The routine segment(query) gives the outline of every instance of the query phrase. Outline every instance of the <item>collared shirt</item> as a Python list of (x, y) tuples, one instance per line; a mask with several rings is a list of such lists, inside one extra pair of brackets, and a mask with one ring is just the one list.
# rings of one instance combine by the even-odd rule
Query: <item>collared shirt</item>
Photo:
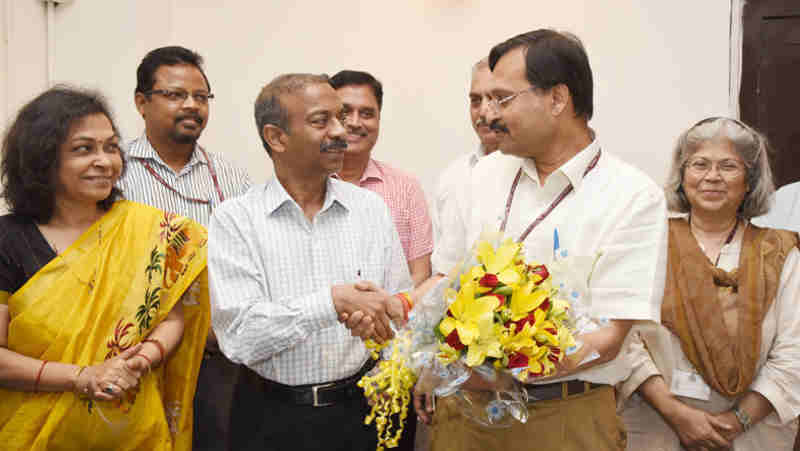
[[(465, 257), (484, 229), (497, 231), (503, 218), (507, 199), (516, 174), (521, 167), (522, 174), (514, 197), (506, 230), (509, 237), (517, 239), (533, 220), (543, 213), (570, 183), (575, 188), (528, 236), (524, 243), (527, 258), (547, 263), (553, 259), (554, 229), (558, 230), (560, 247), (577, 256), (600, 255), (590, 279), (589, 298), (591, 315), (598, 323), (608, 319), (659, 320), (666, 265), (667, 218), (665, 201), (661, 189), (642, 172), (623, 162), (604, 148), (594, 169), (584, 177), (584, 172), (600, 149), (596, 140), (547, 177), (545, 184), (540, 183), (534, 162), (496, 152), (480, 160), (473, 170), (470, 181), (456, 198), (459, 207), (442, 219), (444, 234), (433, 255), (433, 270), (446, 275)], [(579, 373), (572, 377), (591, 382), (613, 384), (628, 376), (631, 367), (619, 357), (613, 361)]]
[(276, 178), (263, 185), (257, 185), (240, 197), (225, 202), (214, 211), (209, 230), (209, 275), (211, 292), (212, 325), (224, 354), (234, 362), (243, 363), (267, 379), (290, 385), (322, 383), (341, 379), (355, 374), (369, 356), (360, 338), (352, 337), (346, 327), (338, 322), (331, 295), (332, 285), (354, 283), (360, 279), (370, 281), (391, 293), (410, 289), (412, 284), (399, 238), (386, 205), (379, 196), (345, 182), (329, 178), (324, 204), (310, 223), (300, 207)]
[(773, 203), (768, 213), (752, 220), (754, 224), (764, 227), (769, 227), (783, 229), (800, 232), (800, 182), (796, 182), (785, 186), (776, 191), (772, 200)]
[[(126, 199), (150, 205), (163, 210), (189, 217), (207, 227), (212, 210), (221, 202), (209, 169), (209, 163), (200, 151), (193, 152), (189, 162), (177, 173), (162, 160), (145, 135), (129, 143), (125, 155), (127, 168), (125, 174), (117, 183)], [(245, 171), (230, 164), (219, 155), (211, 152), (206, 152), (216, 173), (220, 189), (225, 199), (236, 197), (247, 190), (251, 184), (250, 179)], [(168, 184), (182, 195), (177, 194), (165, 186), (146, 169), (145, 162)], [(192, 199), (208, 199), (209, 203), (198, 202)]]
[(370, 159), (366, 168), (359, 182), (359, 186), (379, 194), (383, 198), (391, 213), (406, 256), (409, 261), (431, 254), (433, 250), (433, 238), (432, 223), (424, 193), (420, 183), (417, 178), (378, 160)]
[(434, 195), (434, 207), (432, 216), (434, 229), (434, 244), (440, 241), (443, 231), (442, 229), (441, 218), (447, 214), (444, 210), (457, 207), (454, 198), (455, 194), (460, 188), (464, 186), (465, 181), (469, 179), (472, 169), (477, 163), (486, 153), (482, 145), (479, 144), (474, 151), (464, 154), (454, 159), (446, 169), (441, 172)]

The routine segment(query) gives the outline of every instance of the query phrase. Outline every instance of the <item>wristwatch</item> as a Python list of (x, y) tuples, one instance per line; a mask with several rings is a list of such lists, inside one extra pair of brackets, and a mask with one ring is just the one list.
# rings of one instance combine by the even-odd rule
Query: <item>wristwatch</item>
[(740, 406), (734, 406), (732, 410), (738, 420), (742, 426), (744, 431), (747, 431), (751, 427), (752, 423), (751, 417), (743, 410), (738, 407)]

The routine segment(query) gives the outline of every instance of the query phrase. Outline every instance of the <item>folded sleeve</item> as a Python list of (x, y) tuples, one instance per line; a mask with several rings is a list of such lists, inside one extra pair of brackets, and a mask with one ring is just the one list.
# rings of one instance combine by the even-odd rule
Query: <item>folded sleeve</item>
[(642, 336), (642, 332), (641, 327), (651, 328), (660, 327), (656, 324), (647, 323), (642, 325), (636, 325), (630, 333), (629, 341), (626, 343), (626, 347), (623, 351), (625, 360), (631, 365), (631, 374), (627, 379), (616, 385), (618, 407), (622, 407), (627, 400), (635, 393), (639, 386), (645, 382), (650, 377), (662, 374), (662, 370), (658, 368)]
[(620, 202), (615, 207), (616, 217), (607, 231), (597, 231), (606, 235), (600, 247), (601, 254), (590, 279), (593, 316), (600, 318), (659, 321), (665, 280), (667, 245), (667, 215), (665, 199), (661, 191), (653, 187), (641, 191), (626, 200), (620, 195)]
[(772, 308), (776, 309), (777, 325), (776, 335), (772, 343), (765, 363), (750, 388), (766, 397), (774, 408), (781, 422), (785, 424), (795, 419), (800, 413), (800, 254), (797, 249), (793, 249), (785, 261), (781, 276), (778, 294)]

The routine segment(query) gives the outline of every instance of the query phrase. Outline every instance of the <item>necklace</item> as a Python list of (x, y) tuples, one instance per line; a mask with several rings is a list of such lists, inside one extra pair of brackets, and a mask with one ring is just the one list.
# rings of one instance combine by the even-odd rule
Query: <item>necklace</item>
[[(722, 247), (723, 247), (731, 243), (738, 229), (739, 222), (739, 218), (737, 216), (733, 227), (727, 236), (725, 240), (720, 248), (714, 261), (714, 267), (718, 266), (721, 255)], [(691, 214), (688, 219), (688, 221), (690, 226), (690, 230), (692, 230), (691, 225)], [(693, 235), (695, 233), (692, 231)]]

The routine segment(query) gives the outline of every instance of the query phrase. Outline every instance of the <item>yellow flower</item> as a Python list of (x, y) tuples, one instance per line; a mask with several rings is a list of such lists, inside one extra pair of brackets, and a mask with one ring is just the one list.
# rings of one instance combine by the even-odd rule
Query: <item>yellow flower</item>
[(559, 346), (562, 351), (561, 355), (564, 355), (563, 351), (571, 347), (576, 345), (575, 339), (572, 333), (568, 327), (562, 326), (558, 328), (557, 339)]
[(505, 328), (499, 336), (499, 340), (504, 350), (507, 354), (514, 352), (521, 352), (525, 349), (533, 348), (537, 345), (533, 339), (533, 329), (529, 323), (527, 323), (519, 331), (515, 324), (512, 324), (510, 328)]
[(530, 281), (526, 283), (515, 287), (514, 286), (510, 306), (512, 317), (512, 321), (517, 321), (527, 316), (544, 302), (548, 298), (550, 291), (541, 287), (537, 287), (534, 282)]
[(458, 333), (461, 343), (468, 346), (480, 335), (479, 322), (488, 320), (491, 324), (493, 317), (493, 311), (499, 305), (499, 300), (493, 296), (485, 296), (475, 299), (476, 283), (471, 280), (461, 286), (461, 290), (457, 293), (455, 301), (450, 305), (449, 310), (453, 316), (446, 316), (439, 325), (440, 332), (446, 337), (455, 329)]
[(565, 300), (560, 298), (551, 299), (552, 303), (551, 318), (557, 321), (562, 322), (567, 319), (567, 312), (570, 306), (569, 302)]
[(479, 334), (473, 342), (468, 347), (466, 360), (466, 364), (471, 367), (481, 365), (487, 357), (501, 358), (503, 354), (500, 343), (496, 334), (492, 315), (485, 319), (481, 319), (478, 323)]
[(485, 268), (485, 272), (491, 274), (495, 274), (500, 282), (509, 285), (519, 282), (522, 278), (521, 274), (524, 269), (521, 265), (516, 265), (515, 261), (517, 258), (522, 245), (507, 238), (496, 251), (488, 241), (480, 241), (477, 246), (477, 259)]
[(436, 356), (442, 364), (442, 365), (446, 366), (452, 363), (458, 359), (460, 355), (459, 351), (458, 351), (446, 343), (440, 343), (439, 348), (440, 352)]

